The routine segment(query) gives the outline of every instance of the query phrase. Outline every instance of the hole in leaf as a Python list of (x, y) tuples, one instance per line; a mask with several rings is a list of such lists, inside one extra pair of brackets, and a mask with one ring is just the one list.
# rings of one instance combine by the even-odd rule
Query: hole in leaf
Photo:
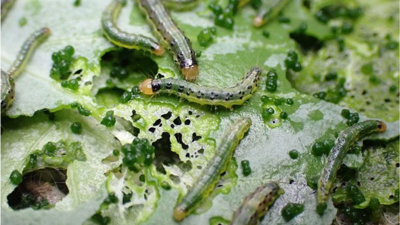
[(189, 146), (184, 143), (182, 139), (182, 134), (180, 133), (175, 133), (175, 135), (174, 135), (178, 143), (181, 144), (181, 145), (184, 150), (188, 149)]
[(161, 115), (161, 117), (167, 120), (171, 118), (172, 114), (173, 113), (169, 111), (168, 113)]
[(193, 133), (192, 136), (192, 142), (194, 142), (201, 139), (202, 137), (201, 136), (197, 136), (196, 133)]
[(12, 193), (7, 196), (9, 206), (15, 210), (17, 210), (31, 207), (36, 210), (39, 209), (45, 209), (55, 204), (66, 196), (69, 192), (69, 191), (65, 183), (66, 179), (67, 179), (66, 170), (56, 169), (50, 168), (46, 168), (27, 173), (24, 175), (21, 183), (16, 187)]
[(168, 165), (177, 164), (182, 161), (179, 159), (179, 155), (176, 153), (171, 151), (170, 133), (165, 132), (161, 134), (163, 136), (152, 144), (155, 148), (155, 157), (153, 163), (156, 167), (157, 171), (162, 172), (160, 173), (166, 174), (166, 172), (163, 166), (164, 165)]
[(300, 46), (301, 50), (305, 53), (312, 51), (316, 52), (316, 51), (320, 50), (323, 46), (323, 42), (318, 39), (314, 37), (303, 33), (293, 32), (294, 33), (290, 33), (290, 38), (291, 38)]

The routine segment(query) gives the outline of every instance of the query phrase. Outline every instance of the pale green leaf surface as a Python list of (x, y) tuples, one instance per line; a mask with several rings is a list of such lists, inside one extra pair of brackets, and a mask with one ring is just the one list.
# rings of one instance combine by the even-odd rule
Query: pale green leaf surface
[[(306, 184), (309, 178), (318, 177), (323, 168), (325, 157), (316, 157), (311, 154), (311, 147), (315, 140), (322, 137), (332, 137), (347, 126), (340, 114), (342, 107), (299, 93), (286, 78), (285, 58), (288, 51), (297, 48), (296, 43), (289, 37), (289, 33), (298, 28), (303, 21), (308, 25), (307, 34), (323, 39), (330, 37), (330, 29), (317, 21), (301, 4), (300, 0), (293, 1), (282, 13), (291, 19), (291, 24), (282, 24), (274, 21), (264, 28), (257, 29), (250, 26), (256, 11), (247, 6), (235, 16), (235, 27), (233, 31), (218, 27), (215, 42), (206, 48), (200, 47), (197, 41), (197, 34), (206, 27), (213, 26), (213, 16), (206, 8), (206, 4), (202, 3), (192, 12), (172, 12), (172, 16), (191, 40), (196, 51), (202, 51), (202, 56), (198, 58), (200, 73), (196, 83), (209, 86), (227, 87), (235, 85), (252, 66), (260, 66), (264, 72), (260, 88), (248, 102), (231, 110), (218, 107), (200, 106), (168, 95), (151, 97), (140, 96), (126, 104), (118, 104), (117, 93), (104, 84), (109, 77), (110, 65), (105, 64), (100, 68), (100, 56), (112, 47), (102, 36), (100, 30), (100, 17), (108, 2), (89, 1), (85, 0), (80, 7), (72, 8), (72, 3), (65, 1), (63, 6), (52, 1), (43, 1), (38, 10), (49, 13), (39, 17), (55, 25), (52, 36), (38, 50), (26, 71), (17, 80), (17, 99), (9, 112), (10, 116), (31, 115), (37, 110), (44, 108), (56, 110), (76, 100), (91, 110), (113, 108), (115, 114), (131, 124), (124, 127), (128, 132), (121, 130), (110, 130), (103, 134), (104, 127), (98, 123), (103, 113), (96, 111), (95, 118), (90, 123), (101, 130), (97, 138), (91, 138), (84, 147), (88, 162), (74, 162), (69, 168), (68, 175), (73, 178), (66, 182), (74, 191), (84, 187), (83, 192), (70, 193), (69, 197), (55, 206), (61, 209), (72, 209), (94, 197), (92, 192), (86, 197), (88, 180), (93, 178), (93, 173), (82, 173), (89, 165), (96, 178), (93, 183), (98, 184), (106, 179), (103, 174), (112, 168), (116, 168), (120, 162), (101, 164), (102, 159), (109, 155), (114, 146), (102, 143), (113, 140), (110, 131), (124, 144), (132, 140), (134, 127), (140, 130), (139, 137), (155, 142), (168, 132), (174, 162), (162, 165), (164, 173), (154, 166), (147, 170), (137, 173), (112, 170), (115, 177), (109, 182), (109, 189), (115, 191), (121, 202), (102, 211), (104, 215), (111, 216), (111, 224), (129, 224), (142, 222), (146, 224), (177, 224), (172, 217), (173, 206), (186, 191), (188, 186), (195, 185), (196, 178), (214, 154), (222, 135), (231, 124), (240, 117), (250, 117), (254, 123), (235, 151), (234, 156), (238, 166), (242, 160), (249, 160), (252, 171), (250, 176), (244, 177), (239, 166), (236, 170), (236, 178), (227, 179), (221, 189), (217, 188), (202, 208), (203, 213), (190, 215), (181, 224), (208, 224), (211, 219), (216, 217), (229, 220), (247, 195), (265, 182), (273, 180), (280, 182), (286, 192), (276, 201), (276, 206), (263, 219), (262, 224), (330, 224), (336, 215), (336, 209), (330, 201), (323, 218), (315, 212), (316, 195)], [(82, 67), (90, 68), (84, 73), (88, 80), (94, 80), (92, 94), (99, 93), (94, 101), (90, 94), (91, 85), (75, 93), (64, 89), (48, 76), (51, 66), (50, 54), (68, 44), (74, 45), (78, 56), (84, 56), (88, 61)], [(21, 142), (13, 137), (16, 132), (40, 136), (51, 126), (48, 122), (40, 122), (37, 129), (23, 118), (18, 130), (5, 130), (2, 136), (2, 145), (18, 146), (40, 148), (44, 143)], [(151, 30), (135, 5), (130, 0), (122, 11), (118, 24), (123, 30), (151, 35)], [(283, 104), (275, 108), (290, 114), (287, 120), (279, 120), (276, 128), (270, 128), (274, 120), (262, 121), (261, 110), (273, 105), (269, 103), (263, 105), (260, 99), (262, 95), (294, 99), (294, 106)], [(2, 66), (8, 66), (17, 52), (26, 34), (36, 29), (26, 25), (18, 35), (8, 37), (3, 34), (2, 48), (7, 45), (14, 50), (2, 54)], [(279, 210), (289, 202), (305, 203), (305, 211), (289, 223), (284, 223)], [(152, 56), (159, 68), (159, 72), (167, 76), (181, 78), (170, 56), (166, 54), (162, 57)], [(24, 14), (24, 2), (20, 1), (9, 14), (4, 23), (3, 31), (15, 30), (16, 25), (12, 23)], [(265, 91), (265, 72), (274, 67), (278, 73), (278, 90), (272, 94)], [(113, 80), (116, 88), (128, 90), (148, 74), (139, 71), (123, 81)], [(22, 160), (30, 151), (15, 157), (14, 167), (2, 172), (2, 182), (7, 182), (10, 172), (15, 168), (22, 169)], [(388, 130), (389, 135), (377, 139), (391, 139), (398, 136), (398, 129), (390, 123)], [(122, 205), (122, 195), (129, 190), (134, 192), (131, 203)], [(5, 191), (2, 183), (2, 202), (4, 206), (6, 196), (12, 189), (8, 182)], [(300, 154), (297, 160), (290, 159), (288, 152), (295, 148)], [(159, 187), (164, 180), (173, 188), (167, 191)], [(301, 62), (308, 63), (308, 59), (297, 50)], [(142, 117), (137, 120), (131, 118), (133, 110)], [(33, 14), (31, 19), (27, 16), (28, 22), (38, 20), (39, 15)], [(262, 34), (263, 29), (270, 32), (270, 38), (265, 38)], [(156, 151), (156, 157), (166, 157), (163, 151)], [(146, 174), (146, 182), (138, 181), (141, 174)], [(69, 122), (68, 116), (63, 116), (62, 125)], [(183, 124), (178, 126), (174, 121), (178, 116)], [(193, 142), (193, 133), (202, 138)], [(171, 118), (160, 117), (171, 111)], [(54, 10), (50, 13), (43, 9), (47, 6)], [(30, 91), (34, 86), (37, 90), (33, 95)], [(179, 132), (182, 136), (180, 142), (176, 136)], [(160, 118), (162, 126), (155, 125)], [(189, 125), (184, 124), (186, 120), (192, 121)], [(191, 170), (186, 167), (190, 162)], [(106, 151), (103, 146), (110, 146)], [(5, 160), (11, 157), (6, 155)]]
[[(2, 122), (3, 131), (1, 146), (2, 151), (1, 192), (1, 202), (3, 208), (8, 208), (7, 197), (16, 186), (12, 185), (9, 179), (10, 174), (14, 170), (23, 171), (26, 161), (31, 153), (38, 149), (42, 149), (43, 145), (50, 141), (55, 142), (62, 140), (69, 142), (77, 141), (81, 142), (84, 153), (86, 156), (86, 161), (75, 161), (70, 164), (67, 169), (67, 185), (69, 189), (69, 194), (61, 201), (56, 204), (56, 209), (61, 210), (72, 210), (76, 206), (88, 201), (92, 200), (96, 193), (107, 178), (103, 175), (112, 167), (101, 163), (101, 160), (110, 154), (114, 148), (119, 148), (119, 143), (115, 141), (113, 135), (103, 126), (97, 123), (93, 118), (81, 117), (77, 112), (66, 110), (55, 113), (56, 120), (50, 121), (46, 115), (42, 113), (35, 114), (33, 118), (5, 119)], [(70, 128), (71, 123), (77, 121), (81, 122), (83, 129), (82, 134), (73, 134)], [(23, 136), (23, 141), (20, 140)]]

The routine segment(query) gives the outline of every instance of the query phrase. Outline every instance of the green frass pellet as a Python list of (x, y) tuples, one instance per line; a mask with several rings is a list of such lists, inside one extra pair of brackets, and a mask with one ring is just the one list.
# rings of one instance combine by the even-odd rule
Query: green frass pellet
[(102, 118), (101, 124), (107, 127), (111, 127), (115, 125), (116, 121), (116, 118), (114, 116), (114, 111), (110, 110), (111, 111), (108, 111), (103, 119)]
[(81, 134), (82, 132), (82, 124), (79, 122), (75, 122), (71, 124), (70, 128), (73, 133), (77, 134)]
[(22, 181), (22, 175), (18, 170), (14, 170), (10, 175), (9, 180), (10, 178), (11, 183), (15, 185), (19, 185)]
[(290, 221), (291, 220), (298, 215), (304, 211), (304, 206), (303, 204), (293, 203), (288, 203), (287, 205), (282, 208), (281, 213), (282, 216), (286, 222)]
[(245, 177), (250, 175), (251, 173), (251, 169), (250, 164), (248, 160), (243, 160), (241, 161), (242, 173)]
[(296, 150), (294, 149), (290, 151), (289, 154), (290, 158), (293, 159), (297, 159), (299, 155), (299, 152)]

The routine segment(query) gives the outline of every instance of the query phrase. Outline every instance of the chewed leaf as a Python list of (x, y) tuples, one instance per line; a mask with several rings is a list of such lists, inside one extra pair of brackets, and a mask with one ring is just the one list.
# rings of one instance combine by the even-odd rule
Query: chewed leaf
[[(114, 148), (119, 148), (119, 143), (114, 140), (112, 134), (98, 124), (93, 122), (93, 118), (84, 117), (73, 111), (65, 110), (54, 114), (36, 113), (32, 118), (6, 119), (2, 120), (2, 126), (5, 131), (2, 135), (2, 141), (1, 145), (2, 149), (2, 177), (9, 177), (13, 170), (30, 172), (45, 167), (67, 170), (67, 174), (66, 184), (70, 193), (61, 201), (56, 204), (56, 209), (72, 209), (74, 205), (78, 205), (94, 198), (97, 190), (99, 190), (106, 179), (104, 173), (108, 171), (110, 167), (101, 163), (101, 160), (111, 153)], [(11, 184), (9, 179), (2, 179), (2, 203), (3, 207), (7, 205), (7, 195), (11, 193), (15, 186)], [(74, 134), (71, 130), (72, 121), (79, 121), (82, 125), (83, 129), (81, 134)], [(32, 154), (36, 154), (36, 164), (27, 163), (30, 159)], [(83, 182), (87, 185), (82, 186), (78, 185)], [(21, 137), (24, 137), (24, 141), (20, 142)], [(102, 137), (100, 142), (97, 138)]]

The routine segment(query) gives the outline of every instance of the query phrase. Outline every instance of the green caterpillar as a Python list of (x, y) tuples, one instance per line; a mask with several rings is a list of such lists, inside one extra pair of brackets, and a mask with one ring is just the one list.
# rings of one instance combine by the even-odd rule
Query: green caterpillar
[(164, 79), (147, 79), (139, 85), (139, 89), (143, 94), (150, 95), (161, 93), (169, 93), (199, 104), (214, 105), (220, 105), (230, 109), (234, 105), (241, 105), (248, 99), (249, 99), (256, 90), (260, 79), (261, 72), (259, 68), (255, 67), (249, 71), (244, 79), (234, 87), (225, 88), (213, 87), (204, 87), (184, 81), (170, 78)]
[(49, 36), (51, 32), (49, 28), (45, 27), (38, 30), (33, 33), (24, 43), (20, 50), (16, 59), (13, 63), (10, 68), (7, 72), (1, 71), (1, 102), (2, 112), (9, 108), (13, 102), (14, 96), (14, 78), (20, 74), (24, 70), (34, 51), (37, 47), (40, 44)]
[(173, 56), (174, 60), (178, 67), (181, 71), (185, 79), (189, 81), (194, 81), (198, 74), (198, 64), (196, 58), (196, 54), (192, 48), (190, 41), (177, 26), (172, 19), (167, 11), (159, 0), (139, 0), (140, 8), (144, 11), (147, 16), (147, 18), (153, 25), (153, 26), (159, 35), (164, 41), (164, 44), (169, 47)]
[(238, 209), (233, 215), (230, 225), (255, 225), (259, 223), (259, 219), (264, 216), (268, 209), (283, 192), (283, 191), (276, 182), (269, 182), (259, 187), (245, 198), (242, 204)]
[(164, 5), (169, 9), (180, 11), (185, 11), (193, 8), (196, 6), (197, 6), (198, 1), (196, 0), (162, 0), (163, 5)]
[(116, 24), (116, 21), (119, 15), (120, 11), (122, 7), (126, 1), (124, 0), (113, 0), (103, 13), (102, 16), (102, 29), (104, 34), (109, 41), (114, 44), (118, 46), (130, 49), (140, 49), (144, 50), (149, 51), (158, 56), (163, 55), (164, 51), (163, 47), (161, 46), (155, 41), (150, 38), (140, 35), (131, 34), (120, 30)]
[(13, 4), (14, 4), (15, 0), (2, 0), (1, 3), (1, 18), (2, 22), (3, 20), (6, 16), (6, 15)]
[(226, 168), (233, 155), (234, 150), (250, 127), (252, 123), (251, 119), (244, 117), (235, 122), (228, 130), (225, 134), (220, 143), (213, 158), (211, 159), (206, 168), (205, 168), (197, 181), (183, 198), (181, 202), (175, 207), (173, 216), (176, 221), (180, 221), (182, 220), (195, 209), (195, 207), (201, 203), (203, 199), (207, 198), (218, 182), (221, 173), (226, 170)]
[(1, 111), (3, 112), (10, 107), (13, 101), (14, 97), (14, 88), (15, 86), (14, 79), (11, 78), (7, 73), (2, 70), (1, 71)]
[(368, 120), (356, 124), (352, 126), (341, 132), (336, 142), (329, 155), (323, 171), (321, 175), (318, 183), (317, 200), (319, 204), (323, 204), (327, 202), (329, 195), (330, 190), (335, 179), (336, 173), (342, 163), (343, 159), (345, 156), (349, 147), (359, 140), (359, 139), (368, 135), (372, 133), (379, 132), (384, 132), (386, 129), (386, 124), (383, 122), (375, 120)]
[(263, 5), (257, 16), (255, 17), (253, 21), (253, 25), (257, 27), (261, 27), (268, 22), (276, 17), (280, 12), (287, 4), (290, 0), (271, 0), (273, 1), (268, 1), (267, 5)]

